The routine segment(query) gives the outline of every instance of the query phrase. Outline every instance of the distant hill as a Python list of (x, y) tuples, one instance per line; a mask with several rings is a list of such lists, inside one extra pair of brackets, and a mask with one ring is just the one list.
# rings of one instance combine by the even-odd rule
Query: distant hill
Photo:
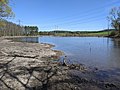
[(50, 36), (48, 35), (57, 36), (109, 36), (112, 31), (116, 29), (111, 29), (107, 30), (109, 29), (103, 29), (105, 30), (95, 31), (64, 31), (60, 30), (50, 31), (42, 31), (38, 33), (41, 35), (47, 35)]

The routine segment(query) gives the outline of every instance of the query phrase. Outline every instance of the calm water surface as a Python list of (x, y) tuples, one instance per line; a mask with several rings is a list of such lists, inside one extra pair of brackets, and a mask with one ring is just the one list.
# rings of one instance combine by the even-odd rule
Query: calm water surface
[(73, 63), (82, 63), (88, 66), (93, 66), (95, 67), (107, 69), (108, 68), (120, 68), (120, 41), (115, 40), (110, 38), (96, 37), (53, 37), (43, 36), (45, 37), (31, 38), (23, 38), (20, 40), (25, 41), (29, 41), (41, 43), (48, 43), (53, 44), (56, 46), (53, 49), (61, 50), (62, 51), (68, 56), (67, 58)]

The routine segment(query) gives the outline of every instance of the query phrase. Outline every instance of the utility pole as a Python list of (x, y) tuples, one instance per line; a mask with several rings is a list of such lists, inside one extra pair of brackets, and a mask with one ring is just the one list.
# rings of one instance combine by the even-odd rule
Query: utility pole
[(56, 24), (55, 26), (55, 31), (57, 31), (58, 30), (58, 26)]
[(58, 30), (58, 26), (56, 25), (55, 24), (55, 28), (54, 32), (55, 30), (54, 35), (56, 35)]
[(22, 35), (21, 34), (21, 30), (20, 32), (21, 28), (20, 29), (21, 25), (21, 21), (22, 20), (18, 19), (18, 26), (19, 24), (18, 29), (18, 36)]
[(108, 23), (108, 37), (109, 35), (109, 25), (110, 19), (111, 18), (107, 17)]
[(21, 25), (21, 20), (18, 20), (18, 24)]

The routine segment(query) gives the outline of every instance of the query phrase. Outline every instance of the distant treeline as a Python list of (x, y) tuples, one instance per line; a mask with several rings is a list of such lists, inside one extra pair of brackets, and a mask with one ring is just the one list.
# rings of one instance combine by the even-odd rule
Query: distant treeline
[(0, 20), (1, 24), (0, 25), (0, 36), (30, 36), (41, 35), (45, 35), (60, 36), (107, 36), (116, 34), (112, 31), (115, 31), (115, 29), (111, 29), (107, 30), (106, 28), (106, 30), (96, 31), (61, 31), (63, 30), (59, 31), (58, 30), (54, 31), (40, 31), (39, 33), (38, 28), (37, 26), (23, 26), (16, 24), (12, 22), (10, 22), (6, 20)]
[(110, 35), (113, 30), (114, 32), (114, 29), (108, 29), (110, 30), (104, 29), (106, 30), (96, 31), (42, 31), (38, 33), (41, 35), (47, 35), (60, 36), (106, 36)]
[(37, 26), (24, 26), (25, 35), (28, 35), (26, 36), (31, 35), (38, 35), (38, 30), (39, 30)]
[(7, 20), (1, 20), (0, 23), (1, 21), (0, 30), (0, 36), (22, 36), (26, 35), (24, 36), (34, 35), (38, 35), (38, 27), (36, 26), (23, 26), (16, 24), (12, 22), (8, 22)]
[(0, 36), (17, 36), (25, 34), (24, 33), (24, 27), (11, 22), (5, 21), (7, 20), (3, 20), (1, 21), (2, 25), (0, 25)]
[(37, 26), (23, 26), (10, 22), (6, 21), (8, 20), (3, 20), (0, 22), (2, 22), (0, 26), (0, 36), (30, 36), (41, 35), (45, 35), (60, 36), (108, 36), (113, 35), (114, 37), (115, 33), (116, 30), (115, 29), (111, 29), (107, 30), (106, 28), (106, 30), (96, 31), (61, 31), (63, 30), (59, 31), (58, 30), (54, 31), (40, 31), (39, 33), (38, 28)]

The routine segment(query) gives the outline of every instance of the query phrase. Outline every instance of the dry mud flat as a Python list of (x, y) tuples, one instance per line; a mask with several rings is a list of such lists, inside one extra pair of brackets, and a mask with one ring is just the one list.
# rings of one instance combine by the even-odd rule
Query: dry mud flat
[[(120, 90), (120, 82), (118, 78), (120, 78), (120, 77), (113, 78), (111, 79), (112, 76), (107, 76), (107, 73), (110, 71), (106, 72), (104, 70), (104, 73), (96, 68), (91, 68), (93, 69), (88, 68), (85, 66), (81, 64), (73, 64), (66, 66), (64, 66), (60, 63), (56, 61), (53, 61), (53, 59), (58, 59), (61, 54), (61, 52), (57, 51), (51, 49), (52, 45), (46, 44), (29, 43), (19, 42), (13, 42), (9, 40), (2, 38), (0, 38), (0, 90)], [(120, 73), (116, 73), (118, 74), (119, 77), (120, 75)]]

